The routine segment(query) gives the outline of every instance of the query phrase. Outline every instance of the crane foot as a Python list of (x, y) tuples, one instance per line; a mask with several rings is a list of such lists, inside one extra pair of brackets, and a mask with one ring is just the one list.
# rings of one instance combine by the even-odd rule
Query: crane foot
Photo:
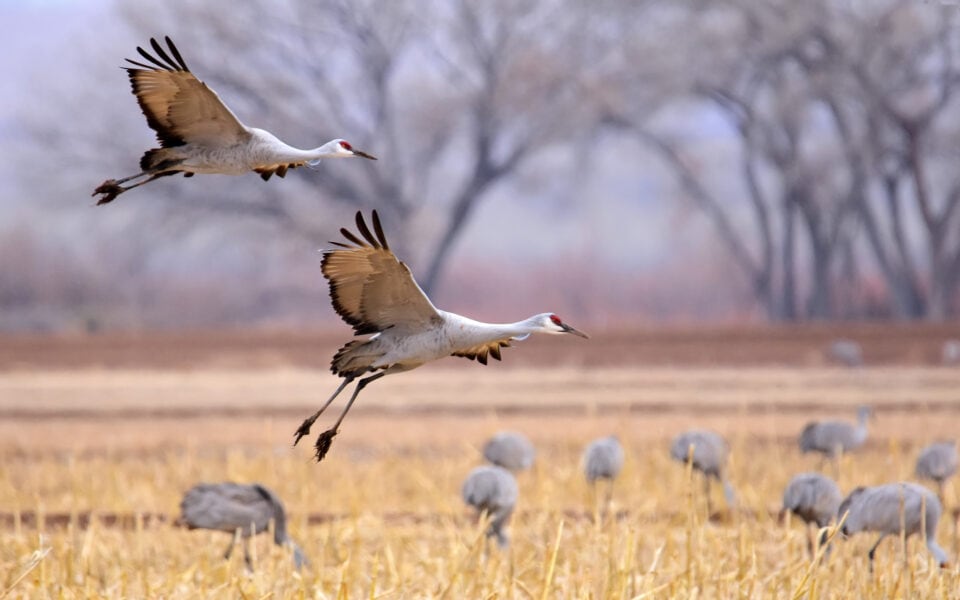
[(295, 432), (295, 440), (293, 444), (295, 446), (297, 445), (301, 438), (309, 434), (313, 423), (313, 419), (306, 419)]
[(102, 193), (102, 197), (98, 199), (96, 205), (100, 205), (108, 203), (114, 200), (119, 194), (124, 192), (126, 189), (119, 185), (116, 180), (111, 179), (106, 181), (94, 190), (92, 197)]
[(318, 463), (322, 461), (331, 447), (333, 438), (338, 434), (338, 429), (328, 429), (319, 435), (315, 444), (315, 456)]

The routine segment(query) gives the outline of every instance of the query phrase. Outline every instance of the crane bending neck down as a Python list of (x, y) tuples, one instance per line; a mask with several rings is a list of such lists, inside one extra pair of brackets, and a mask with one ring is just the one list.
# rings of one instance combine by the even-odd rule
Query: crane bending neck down
[(436, 308), (415, 281), (408, 267), (395, 256), (388, 246), (377, 213), (373, 211), (373, 233), (358, 211), (356, 219), (359, 236), (344, 228), (340, 230), (349, 243), (332, 242), (337, 248), (325, 251), (322, 270), (329, 283), (331, 299), (335, 309), (357, 334), (374, 334), (365, 339), (355, 339), (346, 343), (333, 357), (330, 371), (345, 379), (318, 411), (304, 421), (295, 433), (295, 444), (310, 431), (311, 426), (347, 385), (359, 378), (358, 384), (334, 425), (319, 435), (315, 444), (317, 461), (323, 460), (343, 419), (362, 389), (372, 382), (386, 375), (411, 370), (428, 362), (448, 356), (465, 357), (487, 365), (488, 357), (501, 360), (501, 349), (534, 333), (571, 334), (584, 338), (588, 336), (565, 323), (554, 313), (540, 313), (518, 322), (501, 324), (484, 323)]

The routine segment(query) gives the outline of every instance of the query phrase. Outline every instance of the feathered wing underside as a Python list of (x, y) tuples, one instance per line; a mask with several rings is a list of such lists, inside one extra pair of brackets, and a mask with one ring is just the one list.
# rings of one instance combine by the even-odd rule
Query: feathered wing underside
[(223, 102), (215, 92), (191, 73), (170, 38), (166, 37), (169, 53), (152, 37), (151, 44), (155, 56), (138, 46), (137, 51), (150, 64), (126, 59), (138, 68), (127, 68), (133, 91), (150, 127), (156, 131), (158, 139), (163, 147), (178, 146), (187, 143), (215, 146), (227, 146), (241, 142), (249, 136), (247, 129)]
[(284, 178), (288, 170), (304, 166), (306, 161), (297, 162), (277, 165), (273, 165), (265, 167), (259, 167), (253, 170), (258, 173), (264, 181), (268, 181), (274, 174), (281, 178)]
[(340, 230), (349, 243), (331, 242), (339, 248), (324, 252), (322, 271), (328, 282), (333, 307), (343, 320), (352, 326), (357, 335), (376, 333), (392, 327), (414, 330), (421, 330), (441, 322), (440, 315), (414, 279), (407, 265), (400, 261), (388, 247), (376, 210), (372, 214), (374, 233), (368, 227), (358, 210), (356, 220), (359, 236), (344, 228)]
[(452, 353), (453, 356), (462, 357), (477, 361), (483, 365), (487, 364), (489, 356), (497, 360), (501, 360), (501, 353), (499, 349), (510, 346), (511, 336), (506, 338), (482, 344), (458, 351)]

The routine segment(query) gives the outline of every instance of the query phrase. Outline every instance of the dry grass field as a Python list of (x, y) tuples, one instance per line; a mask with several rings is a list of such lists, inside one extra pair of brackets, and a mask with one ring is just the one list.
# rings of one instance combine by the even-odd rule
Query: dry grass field
[[(934, 327), (854, 330), (873, 366), (851, 371), (826, 365), (819, 352), (833, 331), (821, 329), (649, 333), (635, 337), (597, 335), (592, 341), (532, 340), (504, 352), (504, 363), (485, 367), (454, 359), (378, 382), (363, 393), (323, 464), (312, 463), (309, 443), (291, 448), (293, 430), (338, 383), (323, 367), (340, 337), (252, 334), (0, 339), (0, 598), (959, 598), (957, 508), (960, 504), (960, 483), (947, 486), (947, 510), (936, 535), (953, 560), (949, 569), (937, 569), (920, 540), (888, 540), (879, 548), (875, 574), (868, 573), (865, 554), (875, 536), (864, 534), (838, 542), (827, 565), (813, 567), (806, 554), (805, 531), (799, 523), (776, 519), (783, 486), (797, 472), (819, 468), (819, 459), (798, 454), (795, 436), (813, 417), (852, 418), (855, 405), (868, 402), (878, 409), (867, 445), (842, 461), (839, 483), (845, 492), (857, 485), (911, 478), (918, 448), (934, 439), (957, 436), (960, 422), (960, 370), (933, 365), (939, 341), (958, 332)], [(252, 546), (256, 569), (246, 573), (240, 551), (224, 562), (227, 534), (180, 529), (173, 524), (182, 492), (199, 481), (261, 481), (285, 499), (292, 533), (312, 563), (297, 573), (288, 554), (261, 535)], [(486, 546), (480, 526), (458, 498), (462, 479), (479, 461), (484, 439), (501, 428), (525, 432), (539, 449), (536, 468), (518, 475), (520, 502), (511, 524), (509, 552)], [(740, 500), (735, 510), (723, 509), (721, 490), (712, 488), (715, 513), (707, 515), (700, 482), (666, 455), (671, 436), (689, 427), (712, 428), (726, 435), (732, 446), (731, 476)], [(611, 433), (619, 434), (629, 456), (609, 513), (601, 514), (579, 470), (579, 456), (588, 440)]]

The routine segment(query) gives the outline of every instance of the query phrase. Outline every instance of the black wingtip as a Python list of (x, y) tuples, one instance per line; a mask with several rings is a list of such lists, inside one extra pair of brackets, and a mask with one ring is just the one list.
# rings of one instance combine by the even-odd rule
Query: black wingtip
[(375, 248), (380, 248), (381, 246), (376, 238), (371, 233), (360, 211), (357, 211), (356, 224), (361, 235)]
[(374, 209), (372, 212), (372, 218), (374, 230), (381, 245), (384, 250), (389, 250), (385, 235), (379, 217), (378, 212)]

